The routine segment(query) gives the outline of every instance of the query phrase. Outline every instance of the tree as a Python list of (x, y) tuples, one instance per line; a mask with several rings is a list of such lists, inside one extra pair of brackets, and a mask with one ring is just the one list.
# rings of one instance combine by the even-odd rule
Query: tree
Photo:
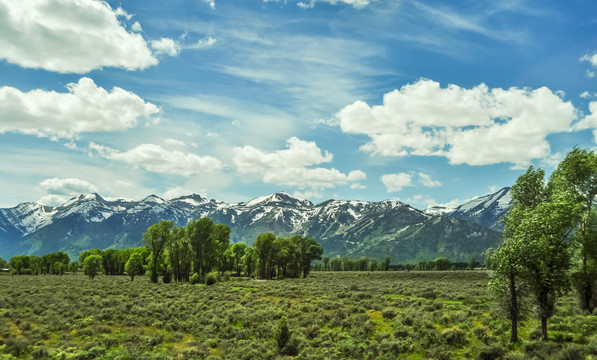
[(240, 276), (242, 269), (242, 259), (245, 254), (245, 252), (247, 248), (246, 243), (242, 242), (243, 243), (238, 243), (232, 244), (230, 250), (233, 266), (233, 270), (236, 272), (237, 276)]
[(264, 234), (260, 234), (254, 244), (255, 251), (258, 259), (259, 267), (259, 276), (263, 279), (269, 279), (272, 277), (271, 270), (271, 263), (273, 259), (274, 255), (274, 246), (275, 236), (271, 233), (266, 233)]
[(175, 227), (172, 231), (172, 241), (169, 242), (167, 247), (169, 260), (173, 273), (175, 281), (188, 281), (190, 276), (191, 266), (191, 250), (189, 241), (186, 235), (186, 229), (183, 227)]
[(381, 269), (384, 271), (388, 271), (389, 269), (391, 259), (390, 256), (386, 256), (386, 257), (382, 263), (381, 264)]
[[(220, 272), (223, 272), (226, 265), (226, 261), (225, 252), (229, 248), (230, 244), (230, 238), (231, 230), (227, 225), (223, 224), (218, 224), (214, 226), (211, 236), (211, 242), (212, 246), (210, 249), (210, 253), (206, 254), (209, 259), (213, 259), (216, 263), (220, 270)], [(209, 261), (207, 272), (211, 271), (213, 267), (214, 263)]]
[(151, 281), (157, 284), (158, 278), (158, 271), (160, 263), (160, 258), (166, 246), (172, 237), (172, 229), (174, 225), (173, 221), (162, 220), (157, 224), (151, 225), (142, 236), (144, 242), (151, 251)]
[(125, 269), (127, 273), (131, 278), (131, 281), (134, 281), (134, 277), (137, 275), (141, 274), (143, 263), (143, 258), (141, 253), (136, 251), (135, 250), (130, 256), (125, 265)]
[(213, 239), (211, 235), (214, 227), (213, 221), (208, 218), (199, 218), (201, 219), (191, 221), (187, 225), (187, 233), (193, 252), (193, 260), (194, 272), (199, 274), (200, 278), (203, 280), (207, 272), (206, 269), (207, 267), (204, 262), (211, 247), (210, 243)]
[(573, 271), (573, 280), (579, 294), (581, 308), (590, 312), (594, 310), (594, 301), (595, 285), (597, 278), (597, 268), (595, 264), (597, 257), (597, 241), (596, 220), (594, 202), (597, 195), (597, 155), (592, 151), (574, 148), (558, 166), (552, 177), (556, 180), (555, 184), (561, 189), (571, 191), (575, 202), (582, 204), (583, 209), (579, 219), (578, 229), (575, 234), (574, 241), (579, 260)]
[(84, 269), (86, 275), (88, 275), (90, 279), (95, 279), (94, 278), (102, 269), (103, 265), (103, 260), (101, 256), (99, 255), (90, 255), (85, 258), (83, 265)]
[(304, 237), (296, 235), (291, 237), (291, 241), (297, 243), (298, 254), (303, 277), (306, 278), (310, 272), (311, 262), (314, 260), (321, 260), (322, 255), (324, 250), (314, 239)]
[(324, 267), (323, 270), (325, 271), (329, 271), (329, 266), (330, 258), (327, 256), (323, 257), (322, 259)]
[(246, 276), (251, 277), (252, 277), (257, 267), (258, 258), (255, 249), (255, 247), (247, 247), (243, 256), (242, 259), (243, 266), (245, 269)]
[(1, 257), (0, 258), (0, 269), (1, 267), (3, 269), (8, 268), (8, 262)]
[(500, 305), (505, 308), (511, 323), (511, 342), (518, 342), (518, 322), (523, 315), (522, 298), (525, 287), (524, 276), (526, 269), (522, 261), (525, 249), (523, 242), (524, 238), (516, 235), (527, 213), (546, 200), (546, 191), (544, 181), (545, 172), (541, 169), (536, 170), (531, 165), (525, 173), (518, 178), (516, 183), (511, 190), (513, 206), (502, 219), (504, 230), (502, 242), (496, 251), (489, 251), (486, 255), (486, 262), (489, 269), (493, 270), (489, 284), (489, 290)]

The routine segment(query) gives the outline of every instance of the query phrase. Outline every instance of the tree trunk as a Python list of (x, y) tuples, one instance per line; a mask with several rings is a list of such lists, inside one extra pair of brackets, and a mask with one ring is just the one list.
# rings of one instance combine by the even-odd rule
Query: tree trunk
[(518, 325), (519, 309), (517, 299), (517, 292), (515, 278), (514, 273), (510, 273), (510, 282), (509, 286), (511, 299), (510, 300), (510, 309), (511, 331), (511, 336), (510, 340), (513, 344), (518, 341)]
[(541, 334), (543, 342), (548, 340), (547, 327), (547, 318), (546, 316), (542, 316), (541, 319)]

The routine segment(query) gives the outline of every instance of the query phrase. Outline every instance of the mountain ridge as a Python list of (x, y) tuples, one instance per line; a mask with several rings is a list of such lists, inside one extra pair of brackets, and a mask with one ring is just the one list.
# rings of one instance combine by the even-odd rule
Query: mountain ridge
[(420, 210), (397, 200), (388, 200), (373, 202), (350, 200), (328, 200), (318, 204), (282, 192), (256, 198), (249, 201), (232, 204), (192, 194), (166, 200), (152, 194), (139, 201), (124, 199), (107, 199), (96, 193), (79, 195), (56, 207), (45, 206), (34, 203), (24, 203), (8, 209), (0, 209), (0, 256), (12, 256), (16, 254), (40, 255), (62, 250), (73, 256), (90, 248), (117, 248), (141, 246), (141, 235), (150, 225), (163, 219), (174, 220), (177, 226), (185, 226), (190, 220), (209, 216), (214, 222), (228, 225), (231, 229), (231, 241), (252, 243), (260, 233), (271, 232), (279, 236), (298, 234), (314, 238), (324, 247), (326, 256), (346, 255), (355, 256), (392, 256), (394, 262), (424, 260), (434, 256), (449, 256), (454, 260), (466, 260), (471, 256), (479, 257), (483, 250), (496, 244), (500, 236), (497, 217), (507, 211), (509, 187), (492, 194), (477, 198), (452, 210), (448, 209), (440, 215)]

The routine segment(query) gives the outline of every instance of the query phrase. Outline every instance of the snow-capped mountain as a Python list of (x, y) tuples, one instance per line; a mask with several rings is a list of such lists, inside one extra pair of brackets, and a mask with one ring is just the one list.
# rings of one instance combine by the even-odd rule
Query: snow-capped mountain
[(450, 216), (465, 220), (473, 221), (478, 223), (481, 225), (494, 230), (503, 231), (503, 226), (499, 220), (508, 210), (512, 205), (511, 191), (509, 187), (506, 187), (492, 194), (476, 198), (466, 203), (459, 206), (453, 211), (449, 213)]
[(392, 256), (394, 262), (412, 262), (445, 255), (454, 260), (467, 260), (472, 256), (479, 257), (481, 252), (496, 243), (499, 233), (476, 223), (482, 221), (488, 224), (496, 223), (498, 219), (489, 219), (508, 205), (506, 188), (498, 192), (462, 205), (452, 212), (424, 212), (398, 201), (365, 202), (361, 201), (329, 200), (318, 204), (283, 193), (278, 193), (235, 204), (208, 199), (195, 194), (167, 200), (151, 195), (139, 201), (120, 199), (107, 199), (97, 194), (80, 195), (57, 207), (44, 206), (33, 203), (25, 203), (11, 209), (0, 209), (0, 256), (7, 258), (17, 254), (41, 255), (57, 251), (65, 251), (75, 259), (81, 251), (93, 248), (122, 248), (142, 245), (141, 235), (151, 225), (164, 219), (173, 220), (177, 226), (184, 226), (191, 220), (209, 216), (215, 223), (227, 224), (231, 229), (231, 241), (251, 244), (260, 233), (271, 232), (279, 236), (298, 234), (316, 239), (324, 247), (326, 256), (343, 255)]

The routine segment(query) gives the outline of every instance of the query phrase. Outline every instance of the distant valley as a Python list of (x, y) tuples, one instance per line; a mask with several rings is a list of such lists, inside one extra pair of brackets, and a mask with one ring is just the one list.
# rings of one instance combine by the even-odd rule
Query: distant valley
[(412, 263), (444, 256), (454, 261), (467, 261), (472, 257), (480, 258), (484, 250), (497, 244), (502, 228), (499, 219), (511, 206), (510, 188), (504, 188), (493, 194), (477, 198), (453, 209), (435, 207), (422, 211), (396, 200), (376, 202), (330, 200), (317, 204), (282, 193), (278, 193), (235, 204), (204, 198), (196, 194), (168, 200), (152, 195), (140, 201), (124, 200), (109, 200), (97, 194), (80, 195), (57, 207), (45, 206), (34, 203), (24, 203), (12, 208), (0, 209), (0, 256), (6, 259), (18, 254), (39, 255), (57, 251), (65, 251), (75, 260), (80, 251), (92, 248), (121, 248), (142, 246), (141, 234), (151, 225), (163, 219), (172, 220), (179, 226), (186, 225), (190, 220), (208, 216), (216, 223), (223, 223), (231, 228), (231, 242), (245, 242), (251, 245), (259, 233), (271, 232), (279, 236), (298, 234), (316, 239), (325, 249), (324, 256), (348, 256), (352, 258), (363, 256), (383, 258), (390, 254), (393, 263)]

